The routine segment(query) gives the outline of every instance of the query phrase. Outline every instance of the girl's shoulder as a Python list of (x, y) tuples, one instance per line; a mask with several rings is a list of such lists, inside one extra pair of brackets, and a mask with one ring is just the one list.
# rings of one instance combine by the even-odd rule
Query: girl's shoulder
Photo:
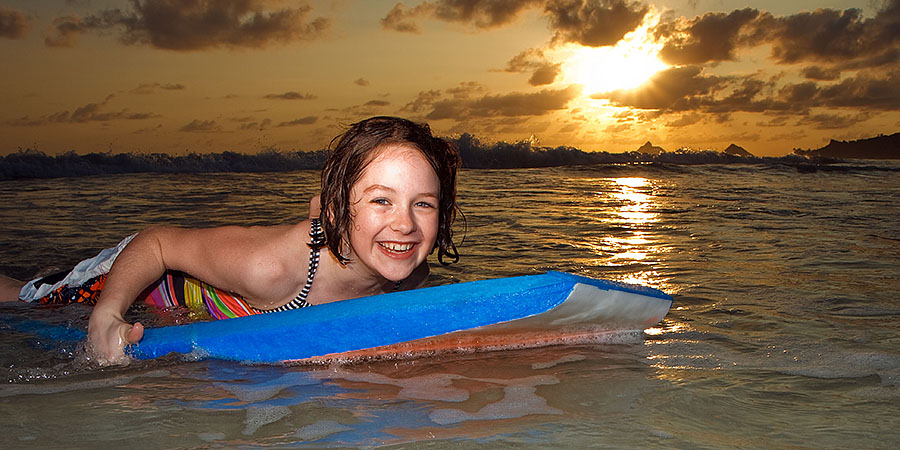
[(309, 248), (306, 244), (309, 240), (309, 229), (308, 220), (298, 224), (288, 225), (249, 227), (238, 232), (245, 235), (243, 262), (241, 262), (243, 283), (247, 286), (248, 293), (254, 306), (268, 308), (267, 302), (293, 298), (299, 291), (305, 281), (310, 256)]
[(279, 248), (292, 241), (307, 242), (310, 227), (308, 219), (296, 224), (237, 226), (225, 226), (208, 230), (211, 237), (237, 241), (249, 246)]

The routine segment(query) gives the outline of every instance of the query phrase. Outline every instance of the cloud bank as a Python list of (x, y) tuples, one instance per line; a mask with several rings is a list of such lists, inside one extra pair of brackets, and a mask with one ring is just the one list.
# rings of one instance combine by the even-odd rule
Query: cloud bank
[(269, 99), (292, 100), (313, 100), (318, 97), (310, 93), (303, 94), (293, 91), (289, 91), (281, 94), (269, 94), (264, 96), (264, 98)]
[(46, 115), (33, 119), (27, 116), (12, 120), (6, 123), (16, 126), (39, 126), (56, 123), (75, 123), (104, 122), (118, 120), (141, 120), (161, 117), (160, 115), (152, 113), (135, 113), (124, 109), (117, 111), (106, 111), (108, 105), (115, 97), (115, 95), (109, 95), (101, 102), (97, 102), (89, 103), (74, 109), (71, 113), (67, 110)]
[(456, 87), (442, 90), (431, 90), (419, 92), (415, 99), (404, 106), (401, 111), (405, 113), (419, 115), (428, 120), (452, 119), (458, 121), (475, 118), (491, 118), (541, 116), (566, 108), (570, 101), (580, 95), (580, 88), (575, 86), (559, 89), (546, 89), (536, 92), (516, 92), (501, 94), (488, 94), (486, 87), (474, 82), (465, 82)]
[(81, 33), (118, 31), (120, 40), (125, 43), (178, 51), (189, 51), (223, 47), (228, 48), (262, 48), (272, 44), (314, 40), (320, 38), (330, 27), (332, 19), (324, 17), (312, 17), (312, 7), (304, 1), (295, 7), (280, 7), (282, 2), (274, 0), (199, 0), (187, 1), (165, 0), (131, 0), (131, 10), (109, 9), (84, 17), (70, 15), (56, 18), (44, 35), (46, 45), (54, 47), (69, 47), (76, 44)]
[(412, 9), (401, 3), (396, 4), (381, 21), (383, 28), (399, 32), (422, 33), (421, 28), (417, 21), (426, 18), (467, 25), (483, 30), (504, 26), (514, 21), (526, 10), (539, 9), (547, 19), (555, 43), (577, 43), (588, 46), (612, 45), (639, 25), (650, 8), (640, 3), (621, 0), (441, 0), (421, 3)]
[(771, 45), (771, 58), (780, 65), (808, 62), (839, 66), (855, 63), (854, 68), (874, 67), (898, 61), (896, 47), (900, 42), (900, 0), (890, 0), (872, 19), (865, 19), (859, 9), (836, 10), (822, 9), (777, 18), (768, 12), (748, 8), (727, 13), (708, 13), (692, 19), (679, 19), (659, 25), (655, 31), (658, 37), (667, 41), (660, 55), (666, 62), (675, 65), (683, 65), (735, 60), (737, 51), (766, 44)]
[[(698, 122), (696, 113), (714, 114), (720, 121), (731, 113), (746, 112), (776, 115), (763, 126), (781, 126), (790, 123), (777, 115), (790, 114), (800, 117), (794, 124), (821, 129), (835, 129), (849, 127), (874, 117), (876, 112), (900, 111), (900, 0), (890, 0), (871, 18), (865, 18), (859, 9), (836, 10), (824, 9), (778, 17), (764, 11), (748, 8), (725, 13), (708, 13), (691, 19), (679, 18), (660, 23), (653, 31), (656, 37), (666, 42), (659, 56), (672, 67), (656, 74), (646, 83), (634, 89), (595, 93), (592, 98), (609, 100), (612, 105), (656, 111), (663, 114), (683, 114), (681, 120), (670, 120), (669, 126), (676, 127)], [(746, 50), (768, 46), (770, 64), (754, 73), (726, 75), (716, 75), (717, 64), (740, 60)], [(853, 109), (865, 112), (841, 113), (837, 111)]]
[(22, 39), (27, 35), (29, 27), (29, 22), (24, 13), (17, 10), (10, 9), (5, 7), (0, 7), (0, 38), (17, 39)]

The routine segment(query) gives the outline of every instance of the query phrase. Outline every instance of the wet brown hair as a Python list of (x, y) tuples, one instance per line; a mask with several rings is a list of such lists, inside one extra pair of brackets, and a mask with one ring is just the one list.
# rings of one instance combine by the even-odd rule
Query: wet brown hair
[(419, 150), (428, 161), (438, 177), (440, 188), (438, 206), (439, 215), (437, 236), (433, 250), (438, 249), (438, 261), (445, 265), (459, 261), (459, 255), (453, 240), (452, 226), (458, 211), (456, 200), (456, 180), (461, 161), (458, 151), (454, 146), (442, 139), (433, 136), (428, 124), (419, 124), (403, 118), (380, 116), (370, 118), (351, 125), (343, 134), (334, 138), (330, 146), (331, 150), (322, 172), (321, 185), (321, 218), (328, 248), (342, 264), (348, 261), (342, 253), (345, 244), (349, 246), (349, 235), (353, 221), (350, 195), (352, 188), (361, 177), (364, 170), (375, 157), (382, 146), (393, 144), (405, 145)]

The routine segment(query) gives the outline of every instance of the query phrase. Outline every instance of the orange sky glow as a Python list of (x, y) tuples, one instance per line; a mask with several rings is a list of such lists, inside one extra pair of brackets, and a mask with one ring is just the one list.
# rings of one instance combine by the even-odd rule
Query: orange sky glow
[(454, 137), (467, 132), (484, 142), (534, 140), (543, 146), (571, 146), (587, 151), (631, 152), (648, 140), (668, 150), (683, 148), (721, 150), (734, 142), (758, 156), (781, 156), (797, 148), (820, 148), (832, 138), (850, 140), (900, 132), (900, 0), (821, 1), (633, 0), (480, 0), (386, 1), (351, 0), (307, 1), (269, 0), (12, 0), (0, 4), (0, 53), (5, 61), (0, 89), (0, 156), (30, 147), (47, 153), (132, 152), (177, 154), (231, 151), (247, 153), (322, 149), (349, 123), (374, 115), (397, 115), (429, 123), (439, 135)]

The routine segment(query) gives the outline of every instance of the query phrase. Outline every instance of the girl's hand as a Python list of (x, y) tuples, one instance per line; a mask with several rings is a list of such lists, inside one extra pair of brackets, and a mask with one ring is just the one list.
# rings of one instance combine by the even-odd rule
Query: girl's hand
[(129, 324), (116, 314), (107, 312), (96, 307), (90, 318), (87, 343), (90, 354), (100, 365), (121, 364), (128, 364), (129, 358), (123, 353), (126, 345), (137, 343), (142, 338), (144, 329), (143, 325), (139, 321), (133, 325)]

